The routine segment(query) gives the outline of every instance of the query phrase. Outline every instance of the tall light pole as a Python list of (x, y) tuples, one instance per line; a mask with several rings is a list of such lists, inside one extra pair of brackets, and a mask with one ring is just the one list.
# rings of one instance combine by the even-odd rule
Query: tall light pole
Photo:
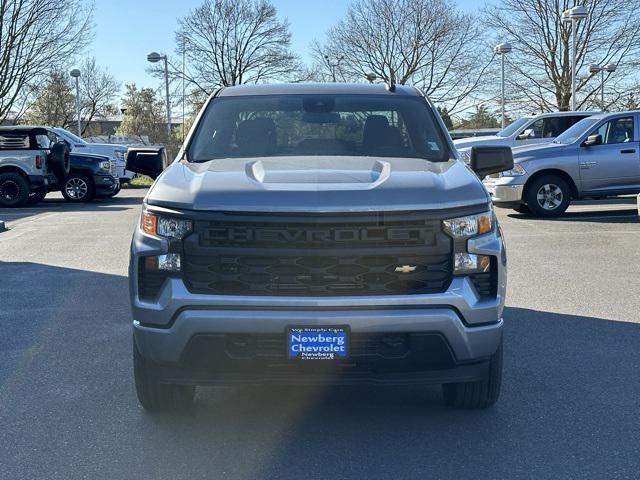
[(167, 55), (161, 55), (156, 52), (152, 52), (147, 55), (147, 61), (152, 63), (156, 63), (163, 60), (164, 62), (165, 85), (166, 93), (167, 122), (167, 141), (169, 141), (171, 134), (171, 108), (169, 92), (168, 67)]
[(81, 123), (80, 102), (79, 79), (81, 73), (79, 69), (74, 69), (70, 71), (70, 76), (75, 79), (76, 89), (76, 106), (77, 124), (77, 128), (78, 136), (81, 136)]
[(586, 19), (588, 15), (587, 9), (581, 5), (577, 5), (563, 12), (562, 17), (562, 21), (571, 22), (572, 51), (571, 60), (571, 81), (572, 85), (571, 98), (571, 110), (576, 111), (576, 48), (577, 24), (581, 19)]
[(501, 126), (503, 130), (505, 127), (505, 55), (511, 52), (513, 47), (508, 43), (500, 43), (494, 47), (494, 53), (501, 56)]
[(601, 110), (605, 111), (604, 96), (605, 72), (612, 73), (616, 71), (617, 65), (613, 63), (609, 63), (609, 64), (602, 66), (595, 64), (591, 64), (589, 67), (589, 72), (594, 74), (599, 73), (601, 74)]

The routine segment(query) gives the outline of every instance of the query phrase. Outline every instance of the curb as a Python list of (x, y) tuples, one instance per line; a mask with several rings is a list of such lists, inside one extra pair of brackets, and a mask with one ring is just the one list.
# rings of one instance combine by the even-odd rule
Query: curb
[(0, 220), (0, 232), (2, 232), (6, 230), (5, 222)]

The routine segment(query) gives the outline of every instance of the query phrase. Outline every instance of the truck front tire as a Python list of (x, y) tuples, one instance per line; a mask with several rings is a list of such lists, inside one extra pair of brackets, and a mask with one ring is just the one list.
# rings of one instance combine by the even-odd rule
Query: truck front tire
[(544, 218), (557, 217), (563, 214), (568, 207), (571, 201), (571, 189), (565, 180), (558, 176), (554, 175), (543, 175), (527, 185), (525, 195), (528, 207), (534, 216)]
[(134, 339), (133, 346), (134, 376), (135, 380), (136, 391), (139, 402), (144, 409), (150, 412), (184, 410), (192, 405), (195, 394), (195, 386), (185, 385), (166, 384), (160, 382), (154, 378), (150, 369), (151, 363), (140, 354)]
[(501, 388), (503, 356), (502, 351), (502, 341), (497, 350), (490, 358), (488, 371), (486, 377), (480, 381), (459, 383), (444, 384), (442, 386), (445, 403), (449, 406), (460, 408), (487, 408), (495, 404), (499, 397)]
[(6, 173), (0, 174), (0, 207), (20, 207), (26, 204), (29, 198), (30, 189), (29, 184), (25, 178), (18, 173), (12, 172), (8, 172)]

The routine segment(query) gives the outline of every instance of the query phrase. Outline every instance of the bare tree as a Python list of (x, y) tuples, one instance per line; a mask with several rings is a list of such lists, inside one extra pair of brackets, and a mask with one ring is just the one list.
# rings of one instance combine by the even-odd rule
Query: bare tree
[(349, 8), (346, 17), (328, 32), (326, 44), (312, 47), (318, 68), (326, 77), (327, 63), (321, 60), (328, 57), (339, 73), (339, 78), (362, 81), (367, 74), (374, 74), (379, 80), (401, 84), (410, 83), (420, 87), (436, 102), (447, 106), (449, 112), (454, 112), (468, 95), (480, 88), (480, 78), (490, 61), (490, 55), (484, 55), (476, 48), (483, 36), (480, 26), (470, 14), (459, 13), (447, 0), (356, 0)]
[(80, 88), (81, 110), (81, 115), (84, 121), (83, 134), (89, 127), (92, 121), (96, 117), (104, 117), (117, 112), (115, 101), (121, 85), (116, 79), (105, 70), (101, 69), (96, 63), (95, 58), (86, 58), (81, 67)]
[(91, 23), (92, 3), (81, 0), (0, 0), (0, 121), (6, 119), (14, 104), (19, 103), (25, 91), (46, 77), (48, 73), (58, 67), (83, 48), (91, 39)]
[[(218, 86), (226, 86), (288, 78), (299, 69), (299, 61), (290, 49), (291, 36), (288, 23), (277, 18), (276, 8), (266, 0), (205, 0), (202, 4), (180, 20), (176, 36), (176, 58), (170, 59), (172, 80), (180, 80), (184, 77), (190, 91), (199, 91), (208, 95)], [(183, 74), (182, 63), (183, 54), (185, 63)]]
[[(498, 4), (487, 7), (484, 12), (487, 25), (494, 30), (496, 37), (512, 44), (514, 51), (507, 56), (507, 62), (510, 73), (508, 80), (511, 96), (522, 104), (527, 103), (535, 105), (538, 111), (568, 110), (571, 99), (571, 24), (561, 20), (562, 12), (574, 5), (574, 0), (503, 0)], [(600, 86), (599, 74), (588, 74), (589, 63), (605, 64), (614, 63), (619, 67), (606, 83), (617, 93), (616, 98), (611, 98), (609, 103), (617, 103), (629, 90), (640, 60), (640, 40), (637, 17), (628, 13), (638, 11), (640, 0), (585, 0), (578, 2), (588, 9), (588, 18), (579, 22), (577, 30), (577, 71), (583, 73), (577, 77), (577, 106), (581, 108), (595, 106)]]

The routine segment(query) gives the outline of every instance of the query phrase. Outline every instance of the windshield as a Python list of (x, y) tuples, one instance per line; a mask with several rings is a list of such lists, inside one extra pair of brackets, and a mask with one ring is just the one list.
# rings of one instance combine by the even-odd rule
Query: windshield
[(495, 135), (502, 137), (508, 137), (510, 136), (526, 124), (530, 119), (530, 117), (523, 117), (516, 120)]
[(264, 157), (305, 155), (403, 157), (422, 158), (434, 161), (448, 161), (450, 152), (442, 130), (429, 107), (421, 97), (406, 97), (387, 95), (276, 95), (223, 97), (213, 100), (202, 117), (188, 151), (189, 159), (195, 163), (223, 158)]
[(552, 143), (565, 144), (570, 144), (574, 142), (579, 138), (585, 133), (592, 128), (593, 125), (598, 122), (598, 119), (590, 118), (586, 118), (579, 121), (556, 138)]
[(60, 128), (55, 128), (54, 130), (59, 134), (65, 136), (69, 138), (75, 143), (81, 144), (85, 144), (87, 143), (85, 140), (78, 136), (64, 129)]
[(526, 124), (532, 118), (528, 117), (522, 117), (517, 120), (501, 130), (495, 134), (499, 137), (509, 137)]

